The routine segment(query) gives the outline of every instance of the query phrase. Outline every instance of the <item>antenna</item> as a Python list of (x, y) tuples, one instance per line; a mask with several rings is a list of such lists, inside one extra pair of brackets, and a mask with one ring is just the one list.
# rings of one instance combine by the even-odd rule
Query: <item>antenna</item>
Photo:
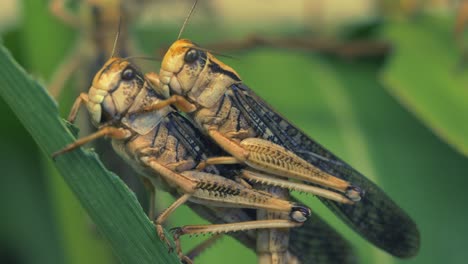
[(117, 31), (115, 39), (113, 45), (111, 56), (110, 58), (113, 58), (114, 57), (116, 48), (120, 34), (121, 29), (122, 17), (120, 14), (119, 18), (118, 31)]
[(196, 0), (193, 5), (191, 9), (182, 26), (180, 30), (178, 35), (177, 40), (179, 40), (184, 30), (186, 25), (194, 10), (197, 4), (198, 0)]

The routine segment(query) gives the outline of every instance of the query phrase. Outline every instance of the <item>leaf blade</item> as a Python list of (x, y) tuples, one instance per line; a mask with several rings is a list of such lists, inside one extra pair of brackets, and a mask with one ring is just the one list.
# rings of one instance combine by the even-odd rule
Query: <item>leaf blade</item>
[(396, 99), (430, 128), (441, 138), (464, 155), (468, 157), (468, 124), (467, 120), (468, 112), (468, 92), (466, 88), (468, 84), (468, 79), (463, 70), (458, 68), (461, 59), (449, 28), (451, 24), (447, 21), (434, 18), (421, 18), (416, 21), (391, 22), (382, 35), (390, 39), (395, 46), (389, 61), (382, 73), (381, 77), (387, 89)]

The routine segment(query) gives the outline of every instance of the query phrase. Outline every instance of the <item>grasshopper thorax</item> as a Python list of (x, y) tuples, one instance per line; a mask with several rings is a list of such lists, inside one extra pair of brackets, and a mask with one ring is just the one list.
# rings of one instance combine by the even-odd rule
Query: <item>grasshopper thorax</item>
[(181, 39), (173, 43), (165, 55), (161, 64), (160, 79), (161, 80), (160, 93), (167, 97), (173, 94), (185, 96), (193, 102), (204, 107), (210, 107), (215, 104), (230, 85), (241, 82), (239, 75), (234, 70), (217, 59), (209, 52), (204, 49), (199, 47), (190, 41), (185, 39)]
[(86, 105), (89, 112), (92, 118), (93, 123), (98, 126), (107, 123), (118, 120), (126, 113), (132, 105), (138, 92), (144, 87), (144, 78), (140, 72), (128, 61), (118, 58), (110, 58), (93, 79), (92, 85), (89, 90), (88, 95), (89, 100)]

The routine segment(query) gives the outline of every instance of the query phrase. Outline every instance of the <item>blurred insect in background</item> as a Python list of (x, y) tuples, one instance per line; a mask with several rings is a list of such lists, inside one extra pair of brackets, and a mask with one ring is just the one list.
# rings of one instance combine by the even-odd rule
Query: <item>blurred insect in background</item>
[(143, 0), (137, 1), (115, 0), (83, 0), (79, 2), (76, 12), (71, 11), (67, 6), (67, 0), (52, 0), (49, 2), (51, 13), (68, 25), (79, 31), (79, 37), (76, 45), (59, 68), (50, 83), (49, 90), (52, 95), (57, 98), (63, 90), (66, 83), (76, 71), (87, 71), (83, 74), (85, 78), (79, 78), (85, 85), (78, 87), (86, 87), (91, 81), (94, 74), (100, 67), (110, 56), (114, 48), (114, 36), (119, 23), (120, 25), (120, 34), (119, 41), (115, 47), (115, 53), (126, 56), (130, 53), (135, 55), (138, 51), (129, 31), (130, 24), (147, 1)]
[[(75, 90), (74, 96), (82, 91), (83, 87), (88, 87), (97, 71), (113, 53), (123, 56), (130, 54), (140, 54), (136, 44), (130, 32), (131, 25), (150, 0), (138, 0), (134, 1), (124, 0), (83, 0), (79, 1), (51, 0), (49, 6), (51, 13), (61, 21), (79, 32), (79, 36), (77, 42), (64, 61), (57, 69), (48, 86), (50, 94), (55, 98), (59, 98), (63, 91), (67, 82), (73, 77)], [(133, 177), (133, 170), (113, 154), (108, 142), (99, 139), (95, 144), (97, 151), (102, 154), (102, 159), (105, 165), (119, 175), (136, 194), (144, 208), (148, 208), (144, 187), (139, 180)], [(79, 127), (85, 133), (92, 131), (92, 124), (83, 118)], [(114, 44), (114, 37), (117, 30), (119, 31), (119, 41)]]
[(466, 47), (466, 25), (468, 21), (468, 1), (464, 0), (460, 2), (457, 11), (454, 27), (454, 39), (457, 46), (461, 53), (461, 57), (457, 68), (461, 69), (465, 68), (468, 60), (468, 50)]
[[(234, 70), (217, 59), (207, 50), (194, 44), (188, 40), (181, 39), (172, 44), (163, 59), (159, 79), (155, 80), (157, 91), (169, 99), (151, 105), (143, 110), (150, 112), (173, 105), (188, 113), (201, 130), (232, 156), (211, 158), (201, 164), (245, 164), (258, 172), (243, 174), (243, 180), (251, 184), (260, 184), (285, 187), (292, 183), (285, 179), (262, 174), (262, 172), (290, 178), (310, 186), (322, 185), (357, 203), (349, 203), (335, 202), (319, 196), (320, 200), (353, 229), (372, 243), (382, 249), (395, 256), (403, 258), (414, 256), (419, 250), (419, 232), (415, 224), (408, 215), (371, 181), (311, 139), (279, 114), (245, 85)], [(296, 174), (294, 165), (303, 166), (303, 170)], [(259, 240), (258, 244), (262, 245), (266, 242)], [(282, 155), (283, 161), (279, 158), (278, 154)], [(264, 250), (258, 246), (259, 251)]]

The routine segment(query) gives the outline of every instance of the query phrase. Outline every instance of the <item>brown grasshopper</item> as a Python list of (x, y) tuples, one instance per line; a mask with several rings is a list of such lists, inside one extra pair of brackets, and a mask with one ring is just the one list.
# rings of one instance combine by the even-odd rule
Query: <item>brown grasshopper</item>
[[(174, 95), (167, 100), (151, 105), (143, 110), (152, 111), (164, 108), (170, 104), (174, 104), (184, 112), (196, 112), (193, 116), (198, 125), (218, 144), (232, 156), (210, 158), (198, 167), (202, 167), (206, 164), (228, 164), (243, 163), (253, 169), (242, 173), (243, 181), (247, 180), (254, 183), (254, 188), (267, 191), (282, 199), (290, 199), (288, 190), (298, 190), (310, 193), (345, 204), (352, 204), (361, 199), (360, 188), (324, 172), (284, 147), (270, 141), (255, 137), (255, 131), (249, 127), (248, 121), (242, 117), (241, 113), (230, 104), (228, 100), (224, 100), (219, 104), (210, 99), (219, 100), (222, 95), (217, 90), (223, 91), (224, 87), (236, 83), (229, 77), (234, 75), (220, 75), (218, 71), (214, 76), (202, 77), (200, 88), (197, 92), (201, 100), (208, 100), (213, 107), (209, 108), (200, 107), (178, 95)], [(257, 254), (259, 258), (259, 263), (288, 263), (289, 231), (284, 229), (270, 229), (257, 231)], [(287, 219), (287, 214), (265, 210), (258, 210), (257, 219)], [(320, 185), (320, 187), (312, 186), (276, 178), (270, 175), (284, 176), (303, 181), (307, 181)], [(168, 97), (169, 91), (168, 84), (162, 87), (159, 77), (153, 80), (156, 87), (162, 88), (161, 92)], [(189, 66), (187, 79), (197, 72), (196, 67)], [(336, 189), (345, 195), (325, 189), (325, 188)], [(209, 86), (204, 94), (202, 85)], [(208, 62), (206, 55), (202, 62)], [(161, 76), (167, 74), (162, 69)], [(237, 82), (241, 79), (236, 77)], [(212, 54), (204, 53), (208, 56)], [(183, 85), (179, 83), (179, 88)]]
[[(169, 215), (181, 205), (187, 202), (205, 205), (209, 208), (214, 207), (264, 209), (288, 214), (288, 219), (255, 220), (233, 223), (232, 216), (241, 215), (242, 211), (233, 211), (223, 214), (227, 209), (213, 209), (211, 213), (225, 221), (221, 224), (184, 226), (175, 230), (175, 236), (177, 251), (182, 260), (190, 262), (189, 258), (183, 255), (178, 237), (185, 234), (222, 233), (255, 229), (290, 228), (301, 226), (311, 213), (309, 208), (287, 200), (274, 197), (267, 193), (250, 188), (219, 174), (219, 170), (213, 166), (207, 166), (201, 171), (195, 169), (201, 161), (206, 159), (206, 146), (210, 146), (210, 142), (205, 142), (191, 123), (171, 107), (156, 112), (134, 113), (141, 109), (156, 103), (162, 99), (149, 84), (146, 78), (128, 61), (117, 58), (111, 58), (96, 75), (88, 93), (82, 93), (75, 102), (70, 113), (69, 121), (73, 122), (81, 105), (85, 103), (95, 125), (99, 127), (98, 131), (77, 141), (54, 154), (55, 157), (100, 137), (106, 136), (112, 138), (113, 148), (140, 174), (145, 176), (153, 186), (161, 187), (179, 198), (154, 221), (159, 236), (170, 246), (169, 242), (165, 237), (162, 225)], [(216, 148), (211, 146), (210, 151)]]
[(415, 255), (419, 248), (419, 232), (415, 224), (408, 215), (391, 200), (381, 189), (350, 166), (342, 161), (329, 151), (314, 141), (284, 118), (246, 86), (234, 70), (217, 59), (207, 50), (197, 46), (188, 40), (181, 39), (172, 44), (162, 61), (160, 78), (153, 81), (158, 92), (169, 98), (145, 108), (144, 111), (152, 111), (172, 105), (189, 114), (199, 128), (231, 156), (209, 158), (203, 164), (234, 164), (241, 163), (258, 171), (241, 174), (243, 178), (252, 183), (259, 183), (293, 189), (289, 184), (298, 184), (289, 181), (284, 177), (302, 182), (301, 186), (319, 185), (327, 190), (343, 197), (342, 201), (332, 201), (316, 193), (323, 202), (357, 232), (377, 246), (395, 256), (405, 258)]

